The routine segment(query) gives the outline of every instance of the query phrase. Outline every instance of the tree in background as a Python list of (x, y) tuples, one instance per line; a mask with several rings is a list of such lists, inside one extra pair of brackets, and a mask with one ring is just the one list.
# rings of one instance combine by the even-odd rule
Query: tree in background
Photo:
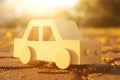
[[(82, 16), (82, 20), (81, 24), (84, 26), (100, 26), (98, 27), (103, 26), (119, 26), (120, 24), (120, 7), (119, 3), (120, 5), (120, 0), (80, 0), (78, 4), (76, 5), (75, 9), (77, 13), (82, 13), (80, 12), (84, 13), (84, 16)], [(77, 22), (79, 22), (78, 20)]]

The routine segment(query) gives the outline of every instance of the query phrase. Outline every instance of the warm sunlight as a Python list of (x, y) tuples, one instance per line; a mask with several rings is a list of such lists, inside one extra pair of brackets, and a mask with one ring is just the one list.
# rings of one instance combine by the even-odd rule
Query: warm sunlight
[(25, 9), (27, 13), (32, 14), (56, 14), (54, 13), (60, 10), (60, 9), (71, 8), (75, 6), (78, 1), (79, 0), (22, 0), (22, 3), (21, 3), (24, 9), (24, 11)]

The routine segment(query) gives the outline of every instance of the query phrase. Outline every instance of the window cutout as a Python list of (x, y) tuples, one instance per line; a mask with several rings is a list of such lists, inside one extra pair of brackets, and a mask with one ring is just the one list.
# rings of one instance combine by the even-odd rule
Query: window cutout
[(39, 40), (39, 27), (32, 27), (32, 28), (29, 34), (28, 40), (37, 41)]
[(43, 41), (55, 41), (55, 40), (54, 36), (50, 27), (43, 27)]

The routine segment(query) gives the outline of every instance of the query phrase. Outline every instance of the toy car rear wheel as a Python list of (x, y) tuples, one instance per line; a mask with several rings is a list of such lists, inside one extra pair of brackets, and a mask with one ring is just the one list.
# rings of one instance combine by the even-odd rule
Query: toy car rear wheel
[(19, 57), (21, 62), (24, 64), (26, 64), (30, 62), (32, 55), (30, 48), (27, 46), (26, 46), (22, 48), (21, 51), (20, 57)]
[(56, 66), (61, 69), (65, 69), (69, 67), (70, 65), (71, 60), (71, 56), (68, 50), (66, 49), (63, 49), (59, 50), (57, 53), (56, 51), (55, 62)]

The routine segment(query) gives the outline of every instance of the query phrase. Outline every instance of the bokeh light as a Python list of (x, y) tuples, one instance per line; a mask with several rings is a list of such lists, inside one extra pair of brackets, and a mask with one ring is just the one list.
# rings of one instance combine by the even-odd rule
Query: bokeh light
[(28, 14), (39, 15), (43, 15), (48, 14), (53, 15), (58, 11), (64, 9), (69, 9), (74, 7), (78, 2), (78, 0), (17, 0), (19, 1), (13, 0), (7, 0), (6, 2), (9, 4), (13, 4), (11, 5), (15, 4), (17, 8), (16, 7), (17, 14), (20, 14), (18, 12), (20, 12), (21, 14), (22, 10), (21, 11), (20, 7)]

